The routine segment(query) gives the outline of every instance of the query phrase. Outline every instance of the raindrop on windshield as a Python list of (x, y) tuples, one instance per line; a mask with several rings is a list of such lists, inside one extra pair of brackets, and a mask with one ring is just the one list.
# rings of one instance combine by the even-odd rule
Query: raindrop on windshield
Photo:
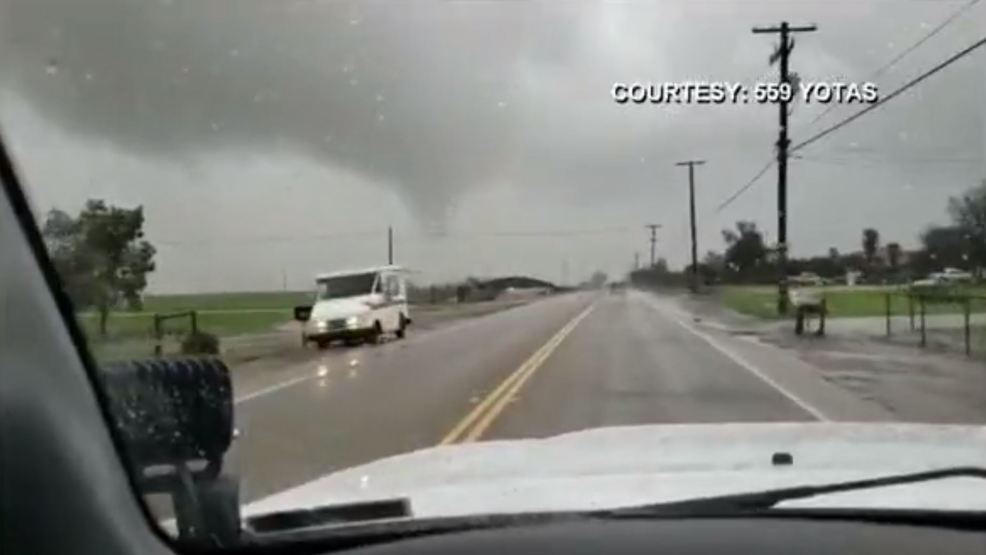
[(54, 75), (58, 73), (58, 63), (53, 59), (48, 62), (45, 70), (48, 75)]
[(234, 48), (229, 51), (230, 56), (235, 57), (239, 55), (240, 54), (239, 50)]
[(378, 122), (382, 122), (386, 119), (385, 118), (384, 114), (378, 114), (377, 116), (377, 120)]
[(384, 98), (384, 96), (383, 95), (378, 93), (375, 98), (376, 102), (383, 102)]
[(359, 83), (358, 79), (354, 78), (352, 78), (349, 80), (349, 84), (352, 86), (357, 86)]
[(92, 73), (88, 72), (87, 71), (84, 75), (85, 80), (88, 81), (92, 81), (94, 77)]

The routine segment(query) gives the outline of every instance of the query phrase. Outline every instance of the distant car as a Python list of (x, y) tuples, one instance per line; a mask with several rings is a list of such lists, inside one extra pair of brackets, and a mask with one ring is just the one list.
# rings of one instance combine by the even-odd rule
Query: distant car
[(814, 273), (808, 272), (803, 272), (788, 279), (791, 284), (803, 286), (822, 286), (826, 284), (826, 280)]
[(911, 285), (918, 286), (938, 286), (973, 282), (973, 277), (971, 273), (953, 268), (946, 268), (941, 272), (937, 272), (930, 274), (927, 278), (915, 281)]
[(916, 280), (912, 282), (912, 286), (921, 287), (928, 287), (939, 286), (948, 283), (939, 275), (933, 274), (929, 277), (924, 279)]
[(969, 283), (973, 281), (973, 277), (971, 273), (954, 268), (946, 268), (939, 275), (941, 279), (948, 283)]
[(620, 294), (625, 293), (627, 286), (627, 282), (614, 282), (609, 284), (609, 289), (611, 293), (615, 293)]

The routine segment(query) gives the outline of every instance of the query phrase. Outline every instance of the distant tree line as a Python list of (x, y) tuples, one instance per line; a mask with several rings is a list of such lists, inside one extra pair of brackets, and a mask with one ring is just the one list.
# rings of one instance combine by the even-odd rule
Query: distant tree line
[[(966, 270), (983, 279), (986, 268), (986, 179), (980, 185), (949, 199), (947, 210), (951, 220), (949, 225), (927, 227), (920, 235), (921, 246), (913, 251), (905, 251), (897, 241), (882, 244), (879, 231), (874, 228), (862, 229), (859, 251), (842, 254), (832, 246), (825, 255), (788, 259), (788, 276), (806, 272), (830, 279), (842, 279), (849, 271), (860, 272), (861, 281), (875, 283), (901, 283), (950, 267)], [(727, 283), (775, 283), (778, 277), (777, 254), (769, 248), (755, 222), (738, 220), (734, 228), (721, 231), (725, 247), (722, 252), (708, 251), (698, 266), (698, 274), (704, 284)], [(663, 258), (654, 267), (641, 269), (631, 273), (630, 278), (635, 284), (647, 286), (686, 286), (691, 265), (682, 272), (670, 272)]]

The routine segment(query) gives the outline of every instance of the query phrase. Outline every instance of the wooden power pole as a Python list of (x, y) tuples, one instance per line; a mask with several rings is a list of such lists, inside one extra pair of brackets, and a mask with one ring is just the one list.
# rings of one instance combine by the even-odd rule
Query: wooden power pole
[[(787, 95), (782, 94), (779, 99), (779, 112), (780, 128), (777, 146), (778, 178), (777, 204), (778, 224), (778, 243), (777, 247), (778, 263), (778, 291), (777, 308), (779, 314), (786, 315), (788, 306), (787, 289), (787, 215), (786, 211), (787, 197), (787, 162), (789, 142), (788, 133), (788, 106), (794, 91)], [(814, 25), (792, 26), (784, 20), (779, 26), (754, 28), (753, 33), (760, 34), (767, 33), (780, 35), (779, 45), (769, 59), (770, 64), (780, 60), (780, 85), (791, 85), (789, 70), (789, 57), (794, 45), (794, 40), (789, 36), (793, 33), (804, 32), (813, 32), (818, 28)]]

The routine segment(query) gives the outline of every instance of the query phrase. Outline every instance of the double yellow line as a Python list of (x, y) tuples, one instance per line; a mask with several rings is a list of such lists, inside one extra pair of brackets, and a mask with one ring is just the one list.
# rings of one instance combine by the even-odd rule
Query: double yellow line
[(595, 305), (590, 305), (571, 320), (502, 382), (475, 407), (440, 441), (440, 446), (458, 442), (463, 443), (477, 440), (503, 411), (506, 406), (534, 373), (575, 328), (593, 309)]

